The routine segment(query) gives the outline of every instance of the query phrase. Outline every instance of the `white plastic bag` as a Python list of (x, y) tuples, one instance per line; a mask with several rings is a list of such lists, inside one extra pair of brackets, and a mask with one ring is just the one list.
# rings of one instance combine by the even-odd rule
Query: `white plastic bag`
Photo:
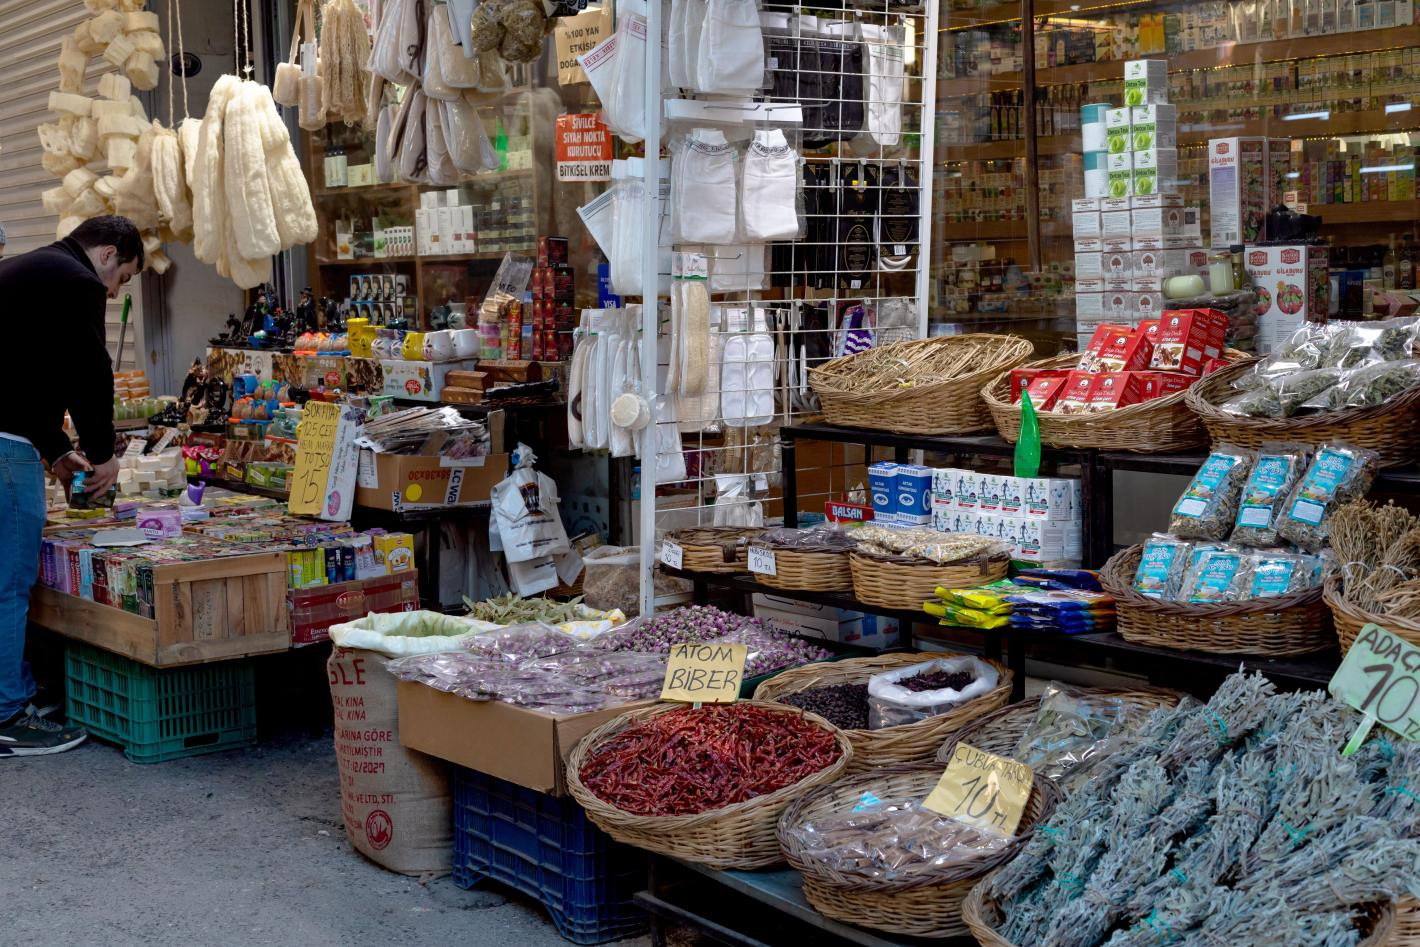
[[(873, 675), (868, 682), (869, 720), (871, 730), (911, 723), (942, 714), (968, 701), (987, 694), (998, 685), (998, 674), (993, 666), (973, 656), (959, 656), (928, 661)], [(935, 672), (967, 672), (974, 676), (972, 683), (959, 691), (951, 689), (913, 691), (896, 682)]]
[(553, 479), (532, 468), (536, 458), (526, 445), (519, 444), (514, 456), (516, 467), (510, 476), (499, 482), (492, 490), (492, 515), (496, 520), (505, 558), (510, 564), (541, 559), (569, 550), (570, 545), (558, 508), (557, 485)]
[(329, 631), (332, 642), (341, 647), (371, 650), (391, 657), (461, 649), (464, 640), (478, 632), (468, 623), (442, 613), (422, 611), (391, 613), (373, 613), (351, 622), (332, 625)]

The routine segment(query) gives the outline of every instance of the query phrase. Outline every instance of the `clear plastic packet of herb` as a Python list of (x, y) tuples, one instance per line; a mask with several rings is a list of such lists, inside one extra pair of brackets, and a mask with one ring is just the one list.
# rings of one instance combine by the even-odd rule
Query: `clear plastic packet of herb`
[(1379, 362), (1409, 359), (1414, 353), (1417, 327), (1420, 323), (1414, 316), (1371, 322), (1332, 322), (1327, 324), (1328, 338), (1323, 364), (1347, 369), (1364, 367)]
[(1328, 544), (1330, 531), (1329, 517), (1342, 504), (1365, 495), (1374, 481), (1378, 468), (1378, 455), (1373, 451), (1341, 443), (1331, 443), (1322, 446), (1312, 459), (1306, 471), (1288, 497), (1278, 528), (1278, 536), (1310, 552), (1317, 552)]
[(1282, 417), (1282, 406), (1277, 390), (1273, 385), (1264, 382), (1258, 387), (1245, 391), (1226, 400), (1218, 406), (1221, 410), (1234, 416), (1278, 418)]
[(1277, 379), (1296, 372), (1308, 370), (1302, 363), (1288, 359), (1283, 359), (1274, 354), (1256, 363), (1250, 371), (1246, 372), (1233, 381), (1232, 387), (1241, 391), (1252, 391), (1271, 387)]
[(1342, 379), (1344, 372), (1339, 368), (1324, 367), (1280, 377), (1274, 382), (1282, 415), (1287, 418), (1296, 414), (1304, 408), (1326, 408), (1327, 402), (1324, 395)]
[(1221, 604), (1243, 600), (1248, 597), (1251, 566), (1250, 556), (1243, 550), (1234, 546), (1205, 553), (1185, 575), (1178, 599), (1191, 604)]
[(1325, 364), (1325, 360), (1332, 333), (1326, 325), (1307, 322), (1298, 327), (1286, 341), (1271, 354), (1270, 359), (1276, 362), (1295, 362), (1301, 370), (1309, 370), (1321, 367)]
[(1264, 445), (1244, 485), (1230, 541), (1237, 544), (1258, 547), (1274, 545), (1278, 541), (1277, 524), (1288, 497), (1307, 466), (1311, 452), (1305, 445), (1285, 445), (1272, 443)]
[(1175, 600), (1194, 544), (1167, 534), (1155, 533), (1144, 546), (1134, 580), (1134, 589), (1144, 596), (1167, 601)]
[(1232, 529), (1243, 487), (1255, 457), (1254, 452), (1222, 443), (1208, 457), (1174, 506), (1168, 532), (1182, 538), (1220, 540), (1226, 537)]
[(1405, 359), (1396, 361), (1381, 361), (1346, 373), (1340, 382), (1327, 393), (1329, 397), (1327, 407), (1334, 409), (1371, 407), (1379, 405), (1420, 384), (1420, 359)]
[(1255, 550), (1249, 558), (1248, 599), (1279, 597), (1317, 587), (1319, 577), (1318, 557), (1310, 555), (1274, 550)]

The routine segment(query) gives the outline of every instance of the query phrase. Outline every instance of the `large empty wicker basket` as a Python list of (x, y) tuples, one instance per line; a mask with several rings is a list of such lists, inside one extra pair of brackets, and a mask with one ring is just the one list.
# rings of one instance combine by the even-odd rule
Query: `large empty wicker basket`
[(952, 435), (991, 430), (993, 423), (980, 394), (981, 387), (998, 373), (1021, 364), (1032, 354), (1032, 343), (1022, 338), (984, 334), (968, 334), (889, 344), (832, 360), (810, 370), (809, 381), (820, 400), (827, 422), (838, 425), (919, 434)]

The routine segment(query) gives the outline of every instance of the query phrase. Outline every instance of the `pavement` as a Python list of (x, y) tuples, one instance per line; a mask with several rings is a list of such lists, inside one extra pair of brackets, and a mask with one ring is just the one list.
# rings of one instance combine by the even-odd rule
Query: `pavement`
[[(330, 734), (291, 729), (264, 738), (257, 747), (147, 765), (130, 764), (117, 748), (91, 740), (73, 752), (47, 757), (0, 761), (0, 791), (6, 811), (0, 830), (0, 944), (30, 947), (243, 945), (362, 946), (459, 943), (462, 947), (550, 947), (565, 944), (538, 903), (488, 882), (467, 892), (445, 877), (425, 884), (375, 866), (349, 847), (341, 824), (337, 772)], [(621, 942), (628, 947), (650, 943), (643, 938)]]

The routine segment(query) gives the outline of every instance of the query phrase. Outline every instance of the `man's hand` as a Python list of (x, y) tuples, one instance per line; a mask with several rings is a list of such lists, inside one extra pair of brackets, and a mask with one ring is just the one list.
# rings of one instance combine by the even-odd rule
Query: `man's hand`
[(52, 466), (53, 471), (64, 487), (68, 491), (75, 473), (81, 471), (91, 472), (94, 468), (83, 456), (76, 451), (72, 451), (55, 462)]
[(105, 493), (116, 481), (119, 471), (119, 462), (117, 456), (113, 456), (107, 461), (97, 467), (91, 468), (93, 472), (86, 481), (87, 493), (98, 495)]

